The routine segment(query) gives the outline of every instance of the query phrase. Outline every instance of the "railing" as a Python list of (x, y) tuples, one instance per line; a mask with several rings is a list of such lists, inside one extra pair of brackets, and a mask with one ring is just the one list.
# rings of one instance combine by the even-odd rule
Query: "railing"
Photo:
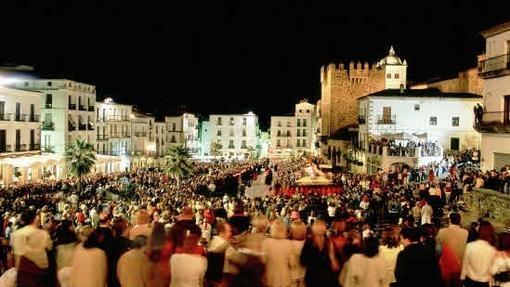
[(379, 115), (378, 117), (377, 115), (377, 123), (380, 124), (396, 124), (396, 115), (391, 115), (387, 116), (383, 115)]
[(104, 134), (98, 134), (97, 136), (97, 140), (108, 140), (109, 136), (108, 138), (108, 135)]
[(15, 152), (22, 152), (27, 151), (27, 147), (26, 144), (18, 144), (20, 145), (15, 145)]
[(32, 151), (36, 151), (41, 149), (41, 145), (38, 143), (31, 143), (29, 146), (29, 150)]
[(0, 153), (3, 153), (12, 152), (11, 147), (11, 145), (3, 145), (5, 146), (0, 146)]
[(126, 138), (130, 137), (130, 134), (126, 132), (118, 132), (114, 133), (110, 133), (110, 137), (113, 138)]
[(45, 121), (44, 121), (41, 126), (41, 129), (44, 130), (54, 130), (54, 124), (53, 122)]
[(358, 123), (360, 124), (364, 124), (366, 123), (366, 119), (364, 115), (363, 116), (361, 115), (359, 116), (358, 117)]
[(30, 113), (29, 120), (31, 122), (39, 122), (40, 118), (40, 116), (39, 115), (31, 114)]
[(479, 73), (484, 74), (489, 73), (493, 73), (499, 71), (505, 70), (510, 68), (510, 54), (504, 54), (506, 55), (502, 55), (486, 59), (479, 62)]
[(49, 153), (53, 153), (54, 151), (54, 146), (44, 146), (42, 149), (43, 152)]
[(79, 105), (79, 110), (82, 111), (87, 111), (87, 107), (84, 105)]
[(68, 109), (71, 110), (76, 110), (77, 105), (75, 104), (70, 104), (72, 103), (68, 104)]
[(25, 114), (15, 114), (14, 117), (14, 121), (20, 122), (24, 122), (27, 121), (29, 115)]
[(134, 132), (134, 136), (137, 137), (145, 137), (147, 136), (147, 132)]
[(506, 111), (496, 111), (492, 112), (484, 112), (481, 117), (481, 119), (477, 118), (475, 121), (475, 128), (479, 131), (485, 132), (508, 133), (510, 132), (510, 111), (504, 112)]
[(90, 112), (94, 112), (95, 110), (95, 109), (94, 105), (89, 105), (88, 108), (89, 113)]
[(3, 113), (5, 114), (0, 114), (0, 121), (11, 121), (13, 114), (9, 113)]

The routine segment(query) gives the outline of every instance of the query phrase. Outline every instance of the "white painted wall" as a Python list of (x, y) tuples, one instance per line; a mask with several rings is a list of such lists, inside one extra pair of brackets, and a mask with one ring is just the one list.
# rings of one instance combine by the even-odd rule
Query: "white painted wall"
[(490, 170), (494, 168), (494, 153), (501, 153), (510, 154), (510, 134), (500, 133), (483, 133), (482, 136), (481, 162), (481, 166), (482, 170)]
[[(41, 93), (40, 103), (41, 111), (41, 122), (47, 121), (53, 122), (54, 130), (48, 130), (42, 129), (41, 134), (43, 150), (47, 147), (57, 154), (64, 154), (66, 145), (73, 142), (78, 138), (82, 139), (96, 147), (96, 136), (95, 131), (87, 128), (83, 130), (78, 129), (69, 131), (69, 120), (71, 119), (78, 125), (80, 115), (85, 123), (89, 118), (94, 127), (96, 123), (95, 109), (89, 110), (88, 107), (95, 107), (96, 97), (96, 91), (95, 86), (83, 83), (62, 79), (44, 79), (40, 80), (33, 80), (16, 83), (17, 88), (38, 91)], [(52, 101), (51, 106), (46, 105), (49, 93), (51, 95)], [(83, 111), (79, 110), (80, 103), (86, 109)], [(68, 104), (75, 104), (77, 107), (71, 109)]]
[[(21, 148), (28, 152), (30, 149), (30, 136), (31, 130), (33, 130), (34, 136), (34, 145), (40, 145), (40, 123), (37, 118), (40, 116), (40, 93), (9, 88), (0, 86), (0, 101), (4, 102), (3, 118), (0, 121), (0, 130), (6, 130), (6, 146), (10, 146), (10, 150), (12, 153), (15, 149), (16, 139), (16, 130), (20, 130), (20, 142)], [(16, 119), (16, 104), (20, 103), (20, 115), (18, 122)], [(34, 117), (30, 118), (31, 108), (32, 104), (34, 108)]]
[[(211, 142), (219, 142), (222, 146), (222, 154), (226, 157), (232, 156), (239, 157), (243, 157), (247, 151), (247, 149), (241, 148), (243, 140), (246, 141), (246, 146), (250, 146), (256, 149), (258, 141), (257, 137), (258, 127), (258, 117), (252, 113), (247, 114), (217, 115), (210, 115), (209, 118)], [(232, 139), (235, 148), (229, 148), (229, 144)], [(221, 118), (221, 125), (218, 124), (218, 118)], [(243, 119), (246, 118), (246, 125), (243, 125)], [(218, 130), (221, 130), (221, 136), (218, 136)], [(243, 130), (246, 130), (246, 136), (243, 136)], [(233, 125), (230, 124), (230, 119), (233, 119)]]
[[(370, 138), (369, 134), (381, 135), (389, 133), (398, 133), (402, 132), (413, 133), (427, 133), (429, 140), (436, 141), (448, 150), (450, 147), (450, 139), (454, 137), (459, 138), (459, 145), (461, 150), (466, 148), (479, 147), (480, 139), (479, 133), (473, 128), (474, 120), (473, 107), (482, 100), (478, 99), (438, 98), (385, 97), (370, 96), (359, 101), (359, 112), (366, 112), (366, 124), (360, 124), (359, 140), (363, 142), (367, 149)], [(383, 107), (391, 107), (391, 114), (396, 116), (396, 124), (377, 124), (377, 117), (383, 115)], [(459, 126), (452, 126), (452, 117), (459, 117)], [(430, 125), (430, 117), (437, 117), (437, 125)], [(419, 110), (415, 112), (415, 105), (419, 105)]]

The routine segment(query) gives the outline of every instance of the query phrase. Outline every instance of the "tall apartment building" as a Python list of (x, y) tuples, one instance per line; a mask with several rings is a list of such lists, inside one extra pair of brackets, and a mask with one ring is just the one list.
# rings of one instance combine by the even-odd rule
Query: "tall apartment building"
[(257, 154), (257, 150), (260, 148), (258, 139), (259, 133), (258, 117), (254, 113), (250, 112), (246, 114), (230, 114), (220, 115), (218, 114), (209, 116), (209, 128), (211, 143), (219, 143), (221, 146), (221, 154), (223, 157), (244, 159), (252, 154)]
[(114, 102), (112, 98), (107, 98), (102, 102), (97, 102), (96, 107), (96, 150), (98, 154), (117, 156), (131, 156), (131, 122), (132, 106)]
[(481, 134), (481, 168), (484, 170), (500, 169), (506, 166), (510, 165), (510, 21), (502, 24), (479, 33), (485, 38), (486, 44), (486, 48), (485, 55), (479, 57), (479, 75), (483, 80), (483, 103), (484, 109), (481, 121), (477, 127)]
[(12, 164), (16, 161), (20, 162), (34, 155), (40, 154), (40, 125), (39, 118), (41, 93), (31, 91), (27, 91), (0, 86), (0, 184), (8, 184), (14, 180), (16, 174), (25, 180), (40, 177), (40, 167), (32, 168), (19, 168)]
[(315, 105), (311, 104), (306, 101), (302, 101), (295, 105), (295, 112), (293, 116), (275, 116), (271, 117), (271, 145), (269, 149), (269, 156), (284, 156), (292, 154), (296, 154), (300, 155), (304, 153), (311, 154), (315, 154), (316, 150), (316, 136), (317, 122), (316, 109)]
[(200, 148), (199, 131), (199, 119), (195, 115), (186, 113), (181, 116), (169, 116), (165, 117), (166, 133), (166, 142), (170, 145), (182, 144), (184, 146), (189, 149), (190, 153), (194, 156), (201, 154)]
[(43, 152), (51, 152), (62, 155), (64, 154), (66, 145), (79, 138), (95, 146), (96, 141), (95, 128), (96, 120), (95, 113), (96, 91), (95, 86), (65, 79), (46, 79), (42, 80), (36, 80), (22, 81), (15, 84), (17, 88), (41, 92), (40, 106), (41, 114), (41, 130), (42, 148)]
[(165, 154), (167, 146), (165, 140), (165, 122), (156, 122), (155, 117), (138, 112), (133, 112), (131, 117), (132, 129), (132, 156), (139, 156), (150, 157), (154, 158), (163, 156)]

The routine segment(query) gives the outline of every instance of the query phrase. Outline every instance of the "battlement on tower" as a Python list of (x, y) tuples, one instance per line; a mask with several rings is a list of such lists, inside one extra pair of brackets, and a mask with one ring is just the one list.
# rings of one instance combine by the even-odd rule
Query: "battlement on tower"
[(367, 82), (369, 78), (375, 77), (379, 78), (380, 74), (384, 74), (384, 70), (375, 63), (371, 65), (367, 62), (361, 63), (360, 61), (356, 62), (351, 61), (347, 66), (343, 63), (332, 63), (325, 65), (321, 67), (321, 82), (329, 82), (334, 80), (343, 79), (349, 82), (357, 84)]

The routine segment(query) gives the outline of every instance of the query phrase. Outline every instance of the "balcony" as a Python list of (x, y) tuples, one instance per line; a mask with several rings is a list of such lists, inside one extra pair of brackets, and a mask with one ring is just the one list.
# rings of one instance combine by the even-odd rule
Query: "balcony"
[(110, 137), (113, 138), (129, 138), (130, 136), (130, 134), (126, 132), (118, 132), (114, 133), (110, 133)]
[(42, 149), (43, 152), (48, 153), (54, 153), (55, 151), (55, 147), (53, 146), (44, 146)]
[(25, 144), (18, 144), (16, 145), (15, 146), (15, 150), (13, 151), (18, 152), (22, 152), (27, 151), (27, 145)]
[(359, 115), (358, 118), (358, 124), (365, 124), (366, 122), (366, 117), (363, 115)]
[(50, 121), (44, 121), (41, 126), (41, 129), (44, 130), (51, 131), (49, 130), (53, 131), (54, 129), (54, 123)]
[(479, 132), (492, 133), (510, 133), (510, 112), (499, 111), (494, 112), (483, 112), (481, 123), (477, 125), (475, 124), (474, 128)]
[(76, 110), (77, 105), (75, 104), (70, 104), (72, 103), (68, 104), (68, 109), (71, 110)]
[(97, 121), (100, 122), (112, 122), (125, 121), (129, 121), (129, 117), (127, 116), (113, 115), (109, 115), (111, 116), (99, 117), (98, 116)]
[(109, 136), (108, 138), (108, 135), (104, 134), (98, 134), (97, 136), (97, 140), (99, 141), (108, 140)]
[(29, 150), (32, 151), (37, 151), (41, 149), (40, 143), (32, 143), (30, 144), (29, 145)]
[(377, 118), (377, 124), (382, 125), (395, 125), (396, 123), (396, 115), (378, 115)]
[(87, 111), (87, 106), (83, 105), (79, 105), (79, 110), (82, 111)]
[(29, 117), (28, 116), (30, 115), (24, 114), (15, 114), (14, 117), (14, 121), (21, 122), (26, 122)]
[(95, 110), (95, 109), (94, 105), (89, 105), (88, 108), (89, 113), (90, 112), (94, 112)]
[(479, 62), (478, 69), (478, 73), (481, 78), (489, 78), (501, 76), (510, 74), (510, 54), (506, 54), (486, 59)]
[(0, 114), (0, 121), (11, 121), (13, 114), (9, 113), (5, 113), (7, 114)]
[(29, 116), (29, 122), (38, 122), (40, 121), (40, 117), (39, 115), (31, 114)]
[(137, 137), (145, 137), (147, 136), (147, 132), (134, 132), (134, 136)]
[(12, 152), (12, 146), (10, 145), (3, 145), (5, 146), (0, 146), (0, 153), (5, 153)]

